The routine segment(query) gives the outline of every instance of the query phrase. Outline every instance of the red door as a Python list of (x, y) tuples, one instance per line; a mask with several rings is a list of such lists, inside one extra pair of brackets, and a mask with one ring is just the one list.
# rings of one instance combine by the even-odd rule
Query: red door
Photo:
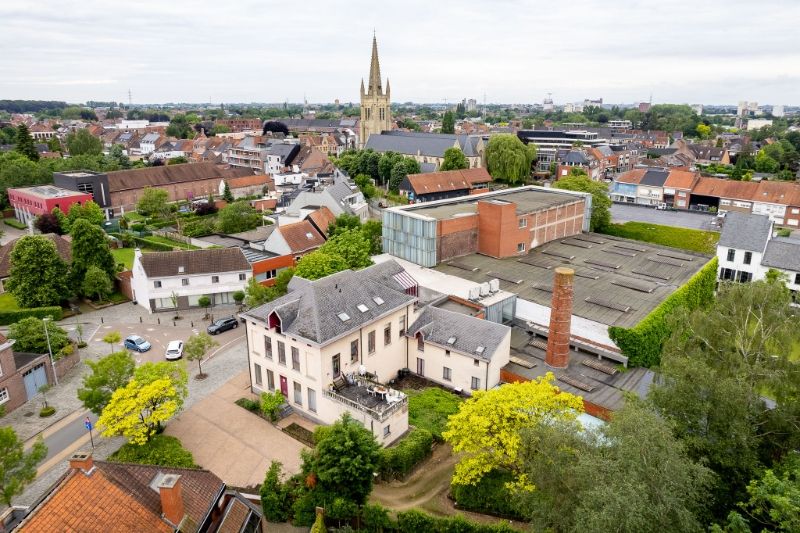
[(281, 392), (285, 398), (288, 398), (288, 381), (286, 377), (282, 376), (280, 376), (280, 386)]

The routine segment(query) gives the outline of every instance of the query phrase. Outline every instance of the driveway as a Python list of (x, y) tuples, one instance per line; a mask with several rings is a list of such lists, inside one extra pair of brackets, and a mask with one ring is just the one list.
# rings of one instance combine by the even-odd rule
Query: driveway
[(301, 465), (300, 452), (306, 447), (268, 422), (234, 403), (238, 398), (251, 397), (248, 372), (245, 371), (232, 378), (207, 397), (199, 401), (170, 422), (165, 432), (180, 439), (184, 447), (192, 452), (196, 463), (216, 474), (227, 484), (237, 487), (249, 487), (262, 483), (266, 472), (272, 460), (279, 460), (288, 476), (298, 473)]
[(630, 205), (614, 203), (611, 208), (612, 222), (621, 223), (632, 221), (649, 223), (670, 226), (711, 231), (719, 231), (719, 227), (711, 223), (717, 220), (716, 215), (709, 213), (702, 213), (690, 211), (674, 211), (658, 210), (653, 207)]

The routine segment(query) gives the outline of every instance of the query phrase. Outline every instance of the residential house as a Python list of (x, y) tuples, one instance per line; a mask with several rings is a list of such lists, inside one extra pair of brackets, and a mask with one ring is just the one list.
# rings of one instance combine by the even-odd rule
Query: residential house
[(556, 154), (556, 180), (569, 176), (573, 168), (582, 169), (592, 180), (598, 180), (602, 178), (603, 174), (599, 161), (590, 150), (572, 149), (566, 150), (558, 150)]
[(240, 248), (224, 248), (183, 251), (143, 253), (136, 249), (132, 270), (131, 287), (133, 291), (134, 301), (151, 313), (155, 312), (198, 307), (200, 297), (207, 296), (211, 298), (212, 305), (234, 304), (233, 294), (246, 288), (248, 279), (253, 276), (252, 268)]
[(705, 165), (712, 164), (720, 164), (725, 165), (730, 164), (730, 158), (727, 149), (704, 144), (692, 144), (683, 139), (673, 142), (673, 147), (677, 149), (677, 153), (682, 154), (690, 158), (694, 162)]
[(336, 216), (346, 213), (358, 216), (362, 222), (369, 218), (369, 207), (361, 191), (355, 186), (349, 184), (344, 178), (336, 178), (334, 184), (319, 191), (302, 191), (293, 198), (282, 215), (279, 224), (294, 222), (304, 219), (308, 214), (322, 206), (326, 207)]
[(663, 185), (663, 197), (664, 201), (668, 206), (680, 209), (688, 209), (690, 204), (691, 192), (696, 184), (700, 177), (699, 173), (684, 170), (674, 169), (670, 169), (668, 176)]
[(12, 347), (15, 341), (0, 334), (0, 405), (8, 413), (38, 396), (40, 387), (53, 383), (53, 370), (47, 353), (39, 354), (15, 352)]
[(165, 161), (179, 157), (190, 158), (194, 149), (194, 144), (192, 140), (188, 139), (177, 139), (179, 140), (168, 141), (164, 143), (151, 153), (150, 158), (151, 161), (161, 160)]
[(325, 240), (322, 233), (308, 220), (300, 220), (302, 221), (279, 226), (275, 228), (264, 242), (263, 247), (264, 250), (280, 256), (284, 256), (289, 255), (297, 259), (310, 252), (318, 248), (324, 244)]
[(296, 143), (277, 143), (269, 146), (266, 152), (264, 171), (269, 174), (278, 174), (287, 169), (297, 173), (300, 170), (292, 167), (293, 161), (300, 149), (300, 145)]
[(139, 142), (139, 155), (148, 156), (151, 154), (165, 142), (167, 139), (157, 132), (151, 132), (144, 135)]
[(46, 141), (56, 136), (56, 132), (50, 125), (38, 122), (29, 127), (29, 133), (34, 140), (35, 141)]
[(446, 134), (436, 134), (413, 132), (405, 132), (395, 130), (379, 133), (372, 133), (366, 143), (365, 148), (381, 153), (391, 151), (412, 157), (420, 163), (433, 163), (437, 170), (444, 160), (444, 152), (451, 147), (459, 148), (464, 154), (469, 164), (469, 168), (475, 168), (484, 166), (483, 158), (485, 149), (485, 143), (482, 136), (477, 136)]
[(664, 202), (664, 185), (670, 173), (667, 169), (659, 168), (655, 169), (635, 169), (618, 176), (614, 181), (611, 192), (611, 197), (613, 201), (646, 205), (657, 205)]
[(224, 482), (208, 470), (98, 461), (94, 460), (90, 452), (78, 452), (69, 458), (69, 468), (60, 478), (31, 508), (16, 529), (19, 533), (53, 531), (80, 531), (86, 533), (98, 533), (112, 531), (122, 533), (147, 532), (164, 532), (207, 533), (229, 531), (256, 533), (263, 531), (260, 506), (252, 503), (237, 492), (228, 490)]
[(399, 187), (400, 194), (407, 196), (409, 200), (416, 203), (462, 196), (488, 191), (488, 186), (492, 178), (484, 167), (468, 169), (415, 174), (407, 175), (402, 181)]
[[(0, 293), (4, 292), (4, 283), (10, 275), (11, 265), (11, 258), (13, 250), (21, 238), (17, 238), (10, 241), (0, 247)], [(55, 246), (59, 256), (67, 265), (71, 264), (72, 257), (71, 242), (71, 237), (67, 236), (62, 236), (50, 233), (42, 235), (51, 240)]]
[(721, 213), (736, 211), (736, 212), (751, 213), (753, 206), (753, 198), (758, 187), (758, 183), (708, 177), (700, 177), (693, 190), (689, 208), (702, 210), (715, 209)]
[(336, 217), (331, 210), (324, 206), (306, 215), (306, 219), (313, 225), (315, 229), (327, 239), (328, 237), (328, 231), (330, 224), (334, 222)]
[(224, 181), (220, 183), (219, 195), (221, 196), (224, 192), (225, 184), (227, 184), (235, 200), (236, 199), (248, 196), (266, 196), (275, 191), (274, 183), (271, 177), (265, 174), (258, 175), (235, 177)]

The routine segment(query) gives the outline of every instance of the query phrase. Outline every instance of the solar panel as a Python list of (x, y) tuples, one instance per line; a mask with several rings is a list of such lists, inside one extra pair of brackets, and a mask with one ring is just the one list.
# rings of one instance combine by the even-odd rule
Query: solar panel
[(630, 306), (625, 305), (616, 303), (599, 297), (590, 296), (585, 299), (586, 302), (603, 307), (614, 310), (626, 313), (630, 311)]
[(604, 244), (606, 241), (601, 238), (595, 236), (583, 234), (579, 234), (572, 237), (572, 238), (577, 240), (589, 242), (595, 244)]
[(656, 273), (651, 271), (647, 271), (642, 269), (632, 269), (631, 271), (632, 273), (666, 281), (670, 280), (670, 276), (663, 274)]
[(612, 246), (614, 247), (626, 249), (641, 252), (645, 252), (649, 250), (647, 248), (633, 244), (622, 242), (618, 243), (614, 243)]
[(656, 286), (653, 284), (646, 281), (641, 280), (637, 280), (630, 278), (620, 278), (611, 280), (611, 284), (635, 290), (640, 292), (651, 293), (655, 290)]
[(575, 272), (575, 276), (583, 278), (595, 280), (599, 279), (600, 276), (596, 274), (590, 272), (584, 271), (580, 270), (582, 271), (577, 271)]
[(581, 361), (583, 365), (594, 369), (609, 375), (616, 375), (619, 371), (618, 369), (610, 365), (605, 364), (597, 360), (589, 359), (585, 359)]
[(585, 259), (584, 263), (595, 265), (607, 268), (616, 269), (620, 268), (621, 265), (594, 259)]
[(557, 375), (557, 379), (567, 384), (584, 391), (589, 392), (594, 391), (595, 387), (591, 385), (579, 380), (565, 374)]
[(496, 278), (507, 282), (516, 284), (520, 284), (524, 281), (523, 279), (515, 278), (510, 275), (505, 275), (501, 273), (491, 271), (486, 273), (486, 277), (487, 276), (491, 278)]
[(571, 246), (587, 249), (592, 248), (593, 244), (585, 241), (575, 240), (563, 240), (560, 244)]
[(536, 338), (532, 339), (528, 344), (544, 351), (546, 351), (547, 347), (547, 342), (543, 340)]
[(544, 260), (533, 257), (524, 257), (518, 260), (518, 262), (541, 268), (547, 269), (551, 269), (553, 265), (548, 262)]
[(601, 250), (606, 253), (609, 253), (627, 257), (634, 257), (637, 255), (635, 252), (618, 249), (610, 248), (606, 249)]
[(545, 250), (541, 252), (543, 254), (551, 256), (558, 257), (564, 259), (571, 260), (575, 258), (575, 256), (567, 253), (563, 253), (555, 250)]
[(536, 364), (516, 356), (509, 356), (509, 361), (525, 368), (529, 369), (533, 368), (538, 365)]
[(684, 267), (684, 262), (673, 259), (662, 257), (656, 257), (648, 257), (648, 260), (656, 263), (674, 266), (679, 267)]
[(474, 272), (480, 269), (473, 267), (465, 263), (463, 263), (459, 261), (450, 261), (447, 265), (463, 270), (473, 272)]
[(684, 261), (692, 261), (696, 258), (686, 255), (675, 252), (667, 251), (659, 251), (656, 255), (669, 258), (676, 259)]

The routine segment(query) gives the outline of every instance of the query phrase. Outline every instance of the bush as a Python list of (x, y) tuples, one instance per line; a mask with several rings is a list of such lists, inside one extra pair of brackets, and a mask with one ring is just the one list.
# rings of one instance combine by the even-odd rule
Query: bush
[(522, 520), (522, 514), (516, 505), (513, 496), (505, 484), (514, 481), (514, 475), (510, 472), (499, 470), (493, 470), (474, 485), (451, 485), (451, 495), (460, 508), (471, 511)]
[(381, 458), (379, 470), (380, 475), (387, 479), (404, 477), (411, 472), (416, 465), (430, 455), (433, 443), (433, 438), (431, 432), (422, 428), (415, 428), (395, 445), (381, 450)]
[(146, 225), (143, 223), (135, 223), (130, 225), (130, 228), (132, 231), (141, 232), (145, 231)]
[(27, 229), (27, 225), (24, 223), (17, 220), (13, 218), (7, 218), (3, 220), (6, 225), (7, 225), (17, 229), (23, 230)]
[(344, 521), (348, 521), (354, 518), (359, 513), (358, 505), (354, 502), (340, 497), (336, 497), (326, 510), (326, 515), (333, 520), (336, 520), (340, 522)]
[(47, 406), (42, 408), (39, 413), (39, 416), (43, 418), (51, 416), (55, 414), (56, 410), (55, 408), (51, 406)]
[(614, 326), (608, 327), (609, 335), (628, 359), (630, 365), (649, 367), (659, 364), (663, 344), (672, 332), (668, 322), (673, 311), (680, 306), (690, 311), (701, 307), (713, 301), (717, 278), (717, 257), (710, 261), (685, 284), (668, 297), (635, 326), (631, 328), (625, 328)]
[(213, 219), (199, 219), (187, 223), (183, 226), (181, 231), (184, 236), (197, 238), (211, 235), (215, 230), (215, 224)]
[(43, 318), (50, 315), (54, 321), (60, 321), (63, 317), (63, 312), (61, 308), (56, 306), (46, 307), (32, 308), (0, 312), (0, 325), (7, 325), (15, 323), (25, 318), (30, 317)]
[(264, 518), (271, 522), (284, 522), (289, 518), (290, 501), (287, 487), (282, 484), (280, 480), (280, 476), (282, 464), (273, 460), (266, 474), (265, 479), (260, 491), (261, 500)]
[(258, 401), (247, 398), (241, 398), (235, 401), (236, 404), (252, 412), (259, 412), (260, 405)]
[(157, 251), (174, 251), (174, 246), (161, 243), (157, 241), (151, 240), (147, 238), (140, 237), (132, 236), (133, 242), (145, 248), (148, 248)]
[(443, 442), (442, 433), (445, 429), (449, 416), (456, 413), (463, 399), (456, 395), (436, 387), (432, 387), (419, 391), (406, 391), (409, 397), (409, 424), (429, 431), (437, 442)]
[(393, 522), (389, 516), (389, 510), (378, 504), (365, 504), (361, 510), (361, 530), (370, 533), (380, 533), (393, 527)]
[(790, 237), (792, 232), (790, 229), (786, 228), (782, 228), (777, 231), (777, 236), (782, 237)]
[(194, 212), (195, 215), (200, 216), (204, 216), (216, 214), (218, 210), (216, 206), (212, 203), (202, 203), (197, 206)]
[(74, 348), (72, 344), (68, 344), (63, 347), (54, 355), (54, 359), (57, 360), (72, 355), (74, 352)]
[(278, 419), (280, 407), (285, 403), (285, 398), (281, 392), (276, 391), (272, 393), (262, 392), (260, 399), (260, 408), (263, 415), (268, 417), (273, 422), (277, 421)]
[(109, 458), (116, 462), (143, 464), (171, 467), (192, 468), (200, 468), (194, 462), (192, 453), (184, 448), (179, 440), (174, 437), (161, 434), (153, 436), (150, 441), (142, 445), (126, 443)]
[(418, 510), (414, 509), (398, 513), (398, 532), (403, 533), (429, 532), (434, 533), (517, 533), (515, 529), (505, 523), (497, 524), (481, 524), (470, 521), (459, 515), (445, 518), (434, 517)]

